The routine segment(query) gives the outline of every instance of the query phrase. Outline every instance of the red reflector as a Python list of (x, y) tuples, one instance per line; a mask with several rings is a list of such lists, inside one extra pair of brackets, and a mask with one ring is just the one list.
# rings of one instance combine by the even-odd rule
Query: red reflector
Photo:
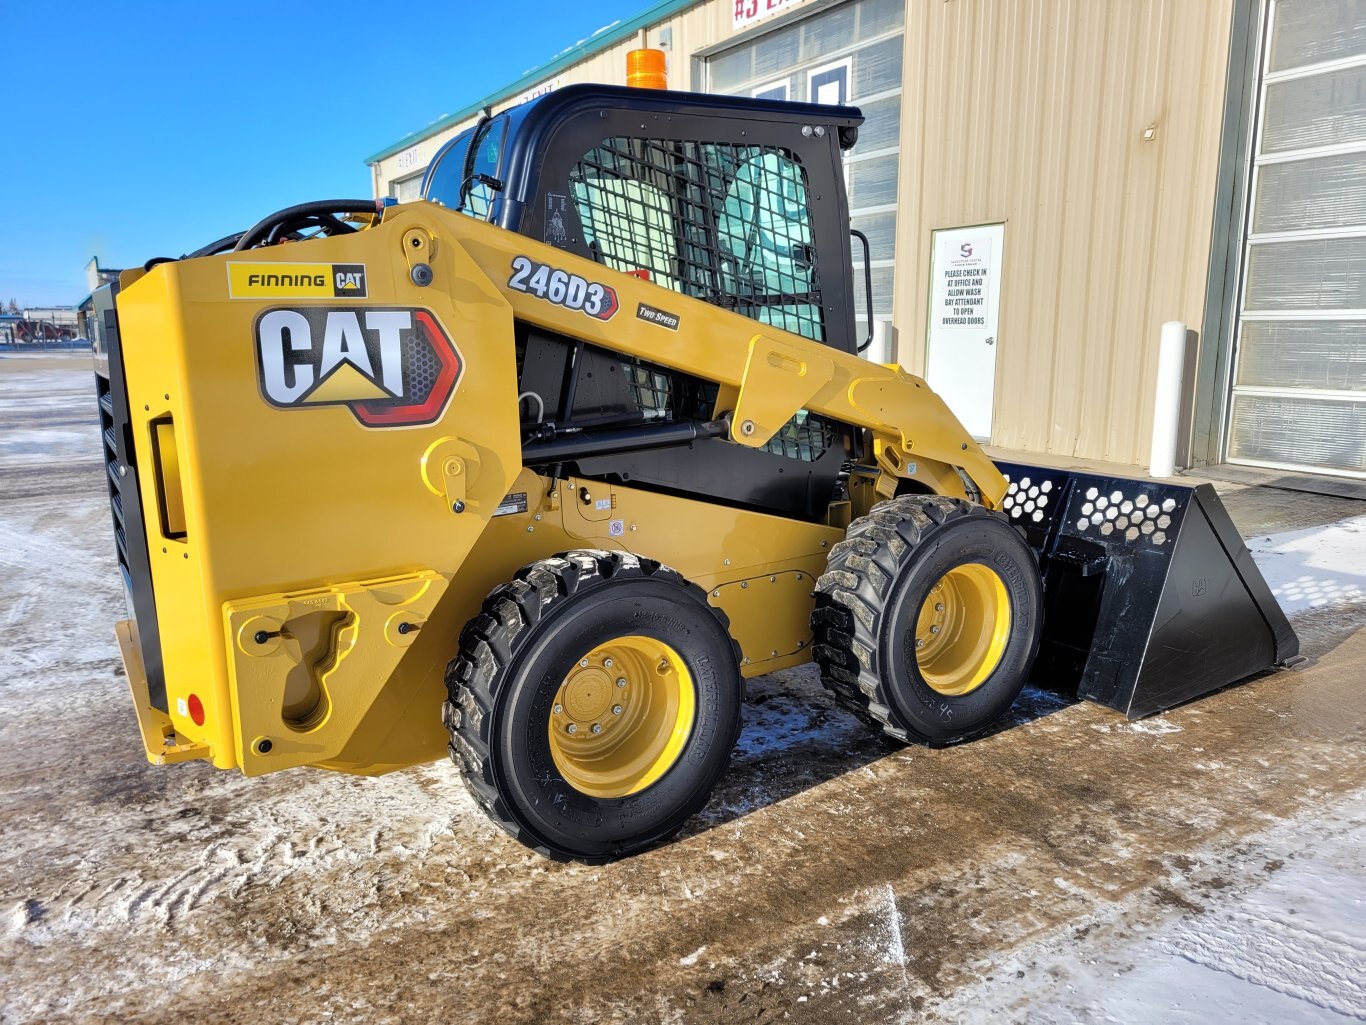
[(201, 699), (195, 694), (191, 694), (188, 699), (187, 703), (189, 715), (195, 725), (202, 726), (205, 721), (205, 711)]
[(629, 274), (645, 281), (651, 281), (651, 273), (649, 269), (639, 268), (628, 271)]

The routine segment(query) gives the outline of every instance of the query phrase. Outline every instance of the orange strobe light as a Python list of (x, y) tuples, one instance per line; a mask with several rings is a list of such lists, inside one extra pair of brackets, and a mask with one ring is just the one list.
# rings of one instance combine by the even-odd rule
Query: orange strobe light
[(648, 48), (630, 50), (627, 55), (627, 72), (626, 81), (628, 86), (642, 88), (663, 89), (667, 88), (666, 54), (663, 50)]

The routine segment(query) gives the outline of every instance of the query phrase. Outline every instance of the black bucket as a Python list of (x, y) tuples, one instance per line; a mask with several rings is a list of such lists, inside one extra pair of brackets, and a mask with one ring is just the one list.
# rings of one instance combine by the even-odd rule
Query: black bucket
[(1112, 707), (1133, 719), (1157, 713), (1297, 657), (1299, 641), (1213, 488), (1083, 473), (1023, 464), (998, 463), (1011, 485), (1002, 507), (1039, 555), (1045, 586), (1045, 629), (1033, 676), (1036, 683)]

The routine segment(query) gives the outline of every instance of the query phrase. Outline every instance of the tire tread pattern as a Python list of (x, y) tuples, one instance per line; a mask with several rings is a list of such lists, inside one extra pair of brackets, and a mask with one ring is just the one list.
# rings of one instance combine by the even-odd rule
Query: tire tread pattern
[[(499, 792), (491, 757), (493, 718), (491, 714), (509, 668), (538, 625), (558, 605), (585, 589), (617, 577), (658, 577), (686, 590), (715, 615), (729, 637), (729, 619), (721, 609), (711, 605), (702, 589), (673, 570), (653, 560), (628, 553), (591, 549), (568, 551), (530, 564), (517, 571), (513, 580), (495, 587), (486, 598), (481, 611), (462, 629), (457, 657), (449, 663), (445, 679), (449, 698), (443, 703), (443, 722), (450, 734), (449, 755), (462, 774), (471, 795), (495, 824), (524, 845), (555, 861), (606, 862), (611, 858), (589, 859), (552, 848), (523, 826)], [(739, 645), (732, 639), (737, 665), (741, 659)]]
[(915, 550), (932, 539), (942, 526), (968, 517), (995, 517), (1009, 524), (1008, 517), (978, 504), (946, 496), (907, 495), (882, 502), (850, 525), (844, 538), (831, 549), (825, 573), (817, 581), (813, 614), (813, 656), (819, 667), (823, 685), (831, 692), (835, 702), (901, 743), (917, 742), (944, 746), (919, 735), (896, 711), (878, 662), (879, 627), (903, 564)]

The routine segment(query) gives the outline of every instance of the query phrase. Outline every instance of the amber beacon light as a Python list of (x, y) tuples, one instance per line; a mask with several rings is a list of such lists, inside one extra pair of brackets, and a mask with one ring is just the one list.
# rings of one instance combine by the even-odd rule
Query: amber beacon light
[(649, 48), (630, 50), (627, 55), (627, 85), (631, 87), (659, 89), (667, 89), (666, 53), (662, 50)]

